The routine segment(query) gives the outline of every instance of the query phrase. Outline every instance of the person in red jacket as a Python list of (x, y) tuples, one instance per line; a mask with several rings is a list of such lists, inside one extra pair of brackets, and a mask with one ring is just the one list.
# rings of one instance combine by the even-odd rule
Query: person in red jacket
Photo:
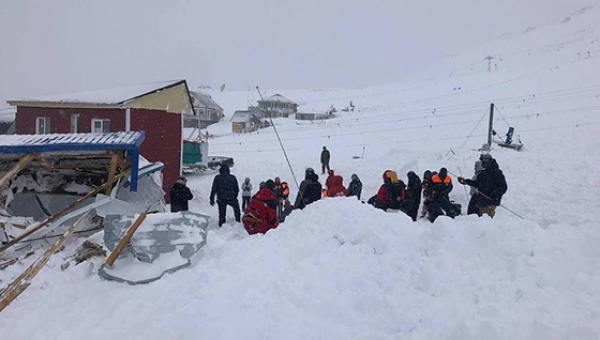
[(329, 185), (328, 183), (327, 190), (327, 197), (344, 197), (348, 196), (348, 192), (346, 188), (344, 187), (343, 182), (343, 177), (339, 175), (335, 175), (331, 177), (330, 176), (331, 180), (328, 179)]
[(326, 188), (329, 188), (332, 184), (331, 182), (335, 176), (334, 170), (329, 170), (328, 172), (328, 176), (325, 183)]
[(382, 176), (384, 183), (381, 185), (376, 195), (372, 197), (368, 200), (368, 203), (379, 209), (386, 211), (389, 209), (400, 210), (405, 199), (405, 184), (398, 177), (396, 172), (391, 170), (385, 170)]
[(265, 181), (265, 186), (256, 193), (253, 197), (244, 213), (242, 220), (245, 230), (251, 235), (259, 233), (264, 234), (270, 230), (277, 228), (279, 223), (276, 210), (278, 203), (277, 197), (274, 192), (275, 184), (272, 180)]

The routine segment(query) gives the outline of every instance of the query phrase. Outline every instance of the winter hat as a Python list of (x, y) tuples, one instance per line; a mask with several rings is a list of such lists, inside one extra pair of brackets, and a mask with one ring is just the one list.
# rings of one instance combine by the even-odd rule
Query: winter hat
[(275, 177), (274, 181), (276, 184), (281, 183), (281, 181), (279, 177)]
[(259, 185), (259, 189), (261, 189), (265, 187), (266, 187), (266, 183), (263, 181), (264, 182), (260, 182)]
[(430, 170), (426, 170), (423, 175), (423, 178), (426, 179), (431, 179), (432, 175), (432, 172)]
[(265, 187), (266, 187), (270, 189), (274, 189), (275, 187), (275, 182), (274, 184), (273, 180), (270, 179), (265, 182)]
[(357, 175), (358, 174), (352, 174), (351, 177), (352, 180), (359, 180), (359, 179)]
[(493, 157), (489, 154), (482, 154), (480, 157), (482, 167), (485, 169), (493, 160)]
[(246, 180), (244, 181), (249, 183), (250, 182), (250, 178), (248, 177), (247, 177), (244, 179)]
[(443, 179), (447, 177), (447, 169), (444, 167), (442, 167), (439, 172), (439, 177)]
[(178, 182), (183, 183), (183, 184), (187, 183), (187, 178), (183, 176), (179, 176), (177, 183)]
[(305, 172), (305, 176), (308, 177), (310, 175), (314, 175), (315, 173), (313, 168), (309, 167), (307, 168), (306, 168)]

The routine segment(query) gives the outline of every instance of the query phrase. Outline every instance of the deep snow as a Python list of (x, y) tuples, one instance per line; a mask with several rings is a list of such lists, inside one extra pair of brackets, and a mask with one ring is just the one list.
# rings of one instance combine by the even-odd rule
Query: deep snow
[[(494, 127), (503, 135), (511, 123), (526, 145), (521, 153), (495, 147), (492, 153), (507, 177), (509, 189), (502, 204), (525, 218), (524, 220), (499, 207), (495, 219), (462, 216), (454, 220), (441, 218), (433, 224), (422, 221), (414, 223), (402, 214), (384, 213), (350, 198), (326, 199), (294, 213), (279, 228), (264, 235), (248, 236), (240, 225), (230, 221), (220, 230), (212, 220), (207, 245), (193, 259), (193, 266), (148, 285), (133, 287), (100, 279), (96, 273), (100, 259), (60, 271), (60, 266), (82, 240), (73, 241), (60, 255), (55, 255), (30, 288), (0, 315), (0, 333), (10, 339), (103, 339), (113, 336), (144, 339), (600, 339), (600, 229), (596, 211), (600, 205), (598, 167), (600, 163), (600, 75), (598, 42), (600, 9), (592, 8), (568, 21), (503, 38), (449, 59), (420, 78), (404, 83), (362, 89), (274, 91), (302, 104), (305, 111), (325, 110), (333, 103), (339, 110), (352, 100), (358, 109), (323, 123), (296, 122), (290, 119), (275, 119), (296, 175), (301, 177), (306, 166), (319, 167), (320, 148), (325, 144), (332, 151), (331, 167), (344, 176), (346, 185), (353, 172), (363, 180), (363, 199), (376, 193), (384, 169), (395, 169), (403, 179), (410, 169), (418, 173), (446, 166), (453, 174), (470, 176), (486, 131), (489, 102), (499, 105)], [(231, 134), (228, 121), (210, 127), (210, 154), (234, 156), (236, 165), (231, 170), (240, 180), (250, 176), (255, 187), (260, 181), (279, 176), (292, 184), (293, 180), (271, 129), (243, 136)], [(197, 176), (188, 181), (195, 196), (190, 209), (216, 216), (216, 209), (207, 205), (212, 176)], [(248, 93), (210, 93), (229, 115), (247, 104)], [(466, 206), (466, 192), (457, 182), (450, 197)], [(488, 53), (502, 60), (496, 72), (486, 72)], [(0, 272), (2, 281), (19, 273), (17, 267)], [(363, 159), (352, 158), (366, 148)], [(293, 183), (291, 199), (297, 195)], [(101, 233), (91, 239), (101, 241)]]

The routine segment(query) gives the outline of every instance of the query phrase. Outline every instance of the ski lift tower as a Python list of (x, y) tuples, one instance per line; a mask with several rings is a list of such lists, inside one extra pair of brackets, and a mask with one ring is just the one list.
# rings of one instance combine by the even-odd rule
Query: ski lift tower
[(491, 72), (492, 70), (492, 60), (495, 59), (493, 56), (489, 55), (485, 58), (488, 62), (488, 72)]

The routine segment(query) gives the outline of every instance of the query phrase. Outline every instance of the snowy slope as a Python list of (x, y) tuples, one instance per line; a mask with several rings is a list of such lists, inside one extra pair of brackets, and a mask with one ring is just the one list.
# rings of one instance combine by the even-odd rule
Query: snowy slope
[[(193, 266), (149, 285), (133, 287), (101, 280), (86, 263), (60, 272), (60, 265), (76, 244), (54, 257), (26, 293), (0, 314), (0, 333), (11, 339), (102, 339), (117, 335), (135, 339), (555, 339), (600, 339), (600, 226), (596, 212), (600, 205), (598, 167), (600, 163), (600, 73), (598, 43), (600, 8), (592, 8), (570, 16), (570, 21), (507, 36), (451, 58), (411, 82), (359, 89), (295, 90), (269, 90), (267, 94), (280, 93), (301, 104), (300, 111), (320, 111), (333, 105), (340, 109), (352, 100), (358, 109), (323, 123), (298, 122), (288, 119), (275, 119), (295, 173), (301, 177), (306, 166), (319, 167), (319, 153), (324, 144), (332, 151), (332, 167), (347, 179), (356, 172), (364, 182), (363, 198), (376, 194), (384, 169), (395, 169), (404, 179), (406, 172), (447, 167), (453, 174), (471, 176), (477, 148), (484, 142), (490, 101), (499, 106), (495, 127), (502, 135), (511, 124), (526, 145), (522, 153), (496, 148), (492, 152), (506, 176), (510, 188), (502, 203), (524, 219), (500, 208), (495, 219), (471, 217), (441, 218), (434, 224), (410, 221), (405, 215), (384, 213), (351, 199), (329, 199), (292, 214), (281, 227), (263, 236), (247, 236), (240, 225), (231, 222), (219, 230), (213, 220), (206, 247), (195, 257)], [(236, 166), (231, 170), (240, 179), (249, 176), (255, 183), (278, 176), (292, 184), (292, 178), (272, 130), (262, 130), (249, 135), (232, 135), (227, 121), (208, 130), (218, 136), (210, 141), (210, 154), (234, 156)], [(212, 177), (198, 177), (189, 180), (195, 196), (191, 209), (216, 216), (216, 209), (207, 204)], [(210, 93), (229, 115), (247, 105), (251, 94)], [(457, 182), (450, 197), (466, 206), (466, 192)], [(503, 60), (495, 72), (487, 72), (487, 54)], [(19, 272), (13, 267), (10, 273), (0, 272), (2, 281)], [(364, 149), (363, 159), (352, 159)]]

